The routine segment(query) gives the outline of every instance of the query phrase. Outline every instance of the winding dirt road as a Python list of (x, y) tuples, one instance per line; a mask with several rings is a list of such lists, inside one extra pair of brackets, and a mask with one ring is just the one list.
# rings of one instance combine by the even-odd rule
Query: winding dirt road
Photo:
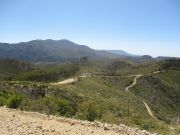
[(132, 84), (127, 87), (126, 86), (126, 91), (127, 91), (131, 88), (135, 86), (137, 84), (137, 80), (144, 75), (138, 74), (140, 75), (136, 75)]
[[(139, 78), (143, 77), (143, 75), (141, 74), (137, 74), (139, 75), (129, 75), (124, 77), (135, 77), (132, 84), (126, 87), (125, 90), (128, 91), (129, 91), (129, 89), (134, 87), (137, 83)], [(59, 82), (55, 83), (51, 83), (51, 85), (61, 85), (70, 84), (78, 81), (78, 77), (75, 77), (75, 78), (66, 79), (66, 80)], [(154, 116), (153, 112), (152, 111), (146, 102), (140, 99), (143, 104), (144, 104), (149, 115), (155, 119), (159, 120), (158, 119), (158, 118)], [(151, 75), (160, 73), (160, 71), (156, 71), (148, 74), (146, 75)], [(80, 76), (79, 77), (85, 78), (89, 75), (87, 74), (85, 74), (84, 76), (84, 74)]]
[(155, 117), (152, 111), (148, 105), (145, 101), (142, 101), (144, 104), (150, 116), (157, 120), (160, 120), (156, 117)]
[[(128, 86), (127, 86), (125, 90), (129, 92), (129, 89), (133, 87), (137, 84), (139, 78), (144, 76), (141, 74), (138, 75), (136, 75), (132, 84)], [(145, 106), (147, 111), (150, 116), (157, 120), (160, 120), (156, 117), (155, 117), (151, 109), (146, 102), (140, 99), (140, 100)], [(150, 73), (147, 75), (151, 75), (160, 73), (160, 71), (155, 71), (157, 72)]]

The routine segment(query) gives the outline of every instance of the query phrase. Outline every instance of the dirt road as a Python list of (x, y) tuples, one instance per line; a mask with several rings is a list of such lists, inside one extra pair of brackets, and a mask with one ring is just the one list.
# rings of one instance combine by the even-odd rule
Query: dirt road
[(73, 78), (67, 79), (66, 80), (55, 83), (51, 83), (51, 85), (61, 85), (73, 83), (79, 80), (78, 79), (77, 77)]
[(152, 111), (148, 105), (145, 101), (142, 101), (144, 104), (150, 116), (153, 117), (153, 118), (158, 120), (157, 117), (155, 117)]
[[(134, 79), (132, 84), (128, 86), (127, 86), (125, 90), (128, 91), (129, 91), (130, 88), (134, 87), (137, 83), (138, 79), (141, 77), (143, 77), (143, 75), (139, 74), (140, 75), (136, 75)], [(156, 117), (155, 117), (152, 111), (146, 102), (140, 99), (141, 101), (145, 106), (147, 111), (150, 116), (157, 120), (160, 120)], [(150, 75), (157, 74), (161, 72), (159, 71), (154, 72), (147, 75)]]
[(152, 134), (144, 130), (143, 131), (136, 128), (136, 129), (128, 127), (124, 125), (113, 125), (97, 122), (99, 121), (93, 122), (83, 121), (60, 117), (51, 116), (47, 117), (48, 116), (43, 114), (32, 112), (28, 112), (11, 109), (6, 108), (4, 107), (0, 107), (0, 135), (31, 135), (29, 134), (38, 135), (152, 135)]
[(137, 80), (144, 75), (138, 74), (140, 75), (136, 75), (132, 84), (127, 87), (126, 86), (126, 91), (127, 91), (131, 88), (135, 86), (137, 84)]

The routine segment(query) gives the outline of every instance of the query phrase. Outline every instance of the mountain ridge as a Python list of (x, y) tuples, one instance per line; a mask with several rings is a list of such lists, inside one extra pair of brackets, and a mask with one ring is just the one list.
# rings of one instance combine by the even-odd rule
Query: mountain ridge
[(78, 44), (66, 39), (56, 40), (48, 39), (44, 40), (40, 39), (35, 39), (37, 40), (32, 40), (27, 42), (11, 43), (0, 43), (0, 59), (14, 59), (33, 62), (37, 62), (41, 61), (46, 62), (52, 62), (59, 61), (57, 62), (66, 61), (74, 61), (83, 57), (87, 57), (88, 59), (97, 60), (115, 59), (119, 58), (128, 59), (139, 63), (140, 62), (152, 61), (157, 60), (163, 60), (167, 58), (169, 59), (173, 57), (160, 57), (154, 58), (148, 55), (141, 55), (143, 56), (138, 55), (134, 55), (129, 53), (122, 50), (96, 50), (91, 48), (86, 45), (82, 45)]
[(122, 50), (102, 50), (108, 52), (119, 55), (124, 56), (136, 56), (138, 55), (134, 55)]
[(119, 56), (109, 53), (100, 52), (90, 48), (89, 47), (84, 45), (80, 45), (68, 40), (62, 39), (64, 40), (53, 40), (47, 39), (49, 40), (34, 40), (27, 42), (23, 42), (10, 44), (6, 43), (0, 43), (0, 58), (6, 58), (22, 60), (29, 61), (64, 61), (77, 59), (83, 57), (88, 57), (89, 59), (93, 59), (112, 58), (118, 58)]

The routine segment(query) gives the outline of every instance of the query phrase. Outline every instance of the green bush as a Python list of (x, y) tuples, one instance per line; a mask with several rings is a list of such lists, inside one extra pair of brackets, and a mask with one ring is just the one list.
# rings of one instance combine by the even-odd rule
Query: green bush
[(4, 105), (6, 101), (5, 98), (1, 97), (0, 98), (0, 106), (3, 106)]
[(7, 100), (9, 96), (9, 93), (5, 92), (7, 91), (1, 90), (0, 91), (0, 106), (1, 106), (5, 105)]
[(46, 114), (55, 114), (56, 112), (56, 100), (55, 98), (51, 96), (47, 96), (47, 97), (31, 100), (27, 100), (26, 102), (22, 102), (22, 108), (26, 110), (30, 110), (40, 112)]
[(56, 115), (67, 116), (73, 116), (75, 114), (75, 110), (73, 109), (71, 104), (68, 100), (60, 99), (57, 98), (52, 96), (48, 96), (46, 97), (33, 100), (26, 100), (28, 101), (23, 100), (22, 105), (21, 103), (20, 109), (25, 110), (29, 110), (36, 111), (50, 115), (50, 114), (53, 115), (58, 114)]
[(19, 107), (23, 99), (22, 96), (18, 95), (13, 95), (8, 99), (7, 104), (7, 106), (10, 108), (14, 108), (14, 109)]
[(87, 101), (89, 102), (85, 102), (80, 105), (79, 110), (77, 114), (77, 117), (81, 119), (89, 120), (90, 121), (94, 121), (95, 119), (100, 117), (101, 116), (100, 113), (99, 109), (95, 103), (91, 101)]
[(74, 112), (74, 111), (69, 101), (61, 99), (62, 100), (58, 100), (57, 103), (57, 112), (60, 114), (58, 115), (67, 116), (72, 116)]

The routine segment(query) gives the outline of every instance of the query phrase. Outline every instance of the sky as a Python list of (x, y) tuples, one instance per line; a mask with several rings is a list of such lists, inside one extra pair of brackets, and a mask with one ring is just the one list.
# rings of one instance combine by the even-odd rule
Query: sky
[(62, 39), (67, 39), (82, 45), (86, 45), (94, 49), (124, 50), (130, 53), (141, 55), (147, 54), (155, 57), (158, 56), (171, 56), (180, 57), (180, 0), (0, 0), (0, 42), (14, 43), (39, 39), (53, 39), (57, 40)]

